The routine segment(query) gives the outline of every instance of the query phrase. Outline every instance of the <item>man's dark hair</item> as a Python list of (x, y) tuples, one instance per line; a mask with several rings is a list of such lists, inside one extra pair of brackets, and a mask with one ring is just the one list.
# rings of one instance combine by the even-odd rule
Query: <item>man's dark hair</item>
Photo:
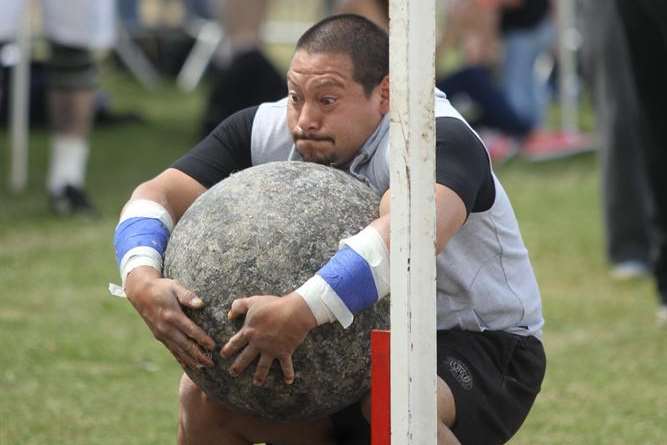
[(373, 90), (388, 73), (389, 65), (389, 41), (387, 33), (381, 28), (366, 18), (353, 14), (341, 14), (328, 17), (315, 24), (304, 33), (297, 42), (296, 50), (304, 50), (309, 53), (339, 53), (349, 55), (353, 65), (353, 79), (362, 85), (366, 95), (370, 96)]

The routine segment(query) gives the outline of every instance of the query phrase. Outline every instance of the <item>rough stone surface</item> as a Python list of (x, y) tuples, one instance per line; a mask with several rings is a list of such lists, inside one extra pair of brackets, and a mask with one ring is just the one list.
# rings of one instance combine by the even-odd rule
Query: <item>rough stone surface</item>
[(219, 356), (219, 348), (242, 326), (242, 321), (228, 321), (226, 315), (234, 298), (262, 294), (284, 295), (297, 288), (317, 271), (337, 250), (340, 239), (355, 234), (377, 217), (379, 198), (370, 188), (343, 172), (331, 168), (303, 162), (276, 162), (247, 169), (226, 179), (212, 188), (195, 201), (175, 227), (166, 252), (165, 274), (197, 293), (206, 303), (205, 309), (197, 311), (187, 310), (187, 314), (217, 342), (217, 349), (213, 356), (216, 366), (211, 369), (187, 369), (187, 373), (209, 396), (239, 411), (275, 420), (311, 419), (330, 414), (358, 400), (369, 390), (370, 348), (369, 331), (374, 328), (386, 328), (389, 323), (389, 304), (386, 298), (372, 308), (357, 314), (351, 327), (345, 330), (336, 322), (312, 330), (293, 356), (296, 378), (292, 385), (283, 384), (281, 371), (275, 362), (264, 387), (257, 387), (252, 384), (255, 362), (240, 377), (232, 378), (227, 371), (232, 362)]

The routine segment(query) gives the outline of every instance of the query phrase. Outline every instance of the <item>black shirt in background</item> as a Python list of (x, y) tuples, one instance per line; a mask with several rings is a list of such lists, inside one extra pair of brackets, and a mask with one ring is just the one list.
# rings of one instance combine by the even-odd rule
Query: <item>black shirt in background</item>
[(521, 6), (513, 8), (509, 7), (504, 7), (502, 11), (501, 20), (501, 29), (503, 33), (514, 31), (528, 30), (540, 24), (549, 13), (550, 7), (550, 0), (522, 0)]

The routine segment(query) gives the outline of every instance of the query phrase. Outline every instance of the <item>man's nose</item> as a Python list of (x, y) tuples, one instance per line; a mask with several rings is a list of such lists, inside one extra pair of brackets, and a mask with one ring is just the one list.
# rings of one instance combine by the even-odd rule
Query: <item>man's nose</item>
[(297, 126), (305, 132), (307, 132), (319, 129), (321, 121), (321, 114), (317, 108), (311, 104), (305, 103), (302, 108), (297, 122)]

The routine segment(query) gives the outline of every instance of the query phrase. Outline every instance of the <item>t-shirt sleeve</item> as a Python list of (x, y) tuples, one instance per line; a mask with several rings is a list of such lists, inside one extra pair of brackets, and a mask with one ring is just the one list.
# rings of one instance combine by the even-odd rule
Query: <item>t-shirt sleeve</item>
[(224, 120), (207, 136), (187, 153), (170, 166), (179, 170), (195, 179), (206, 188), (211, 187), (234, 172), (242, 170), (251, 166), (251, 146), (252, 124), (259, 106), (255, 106), (237, 112)]
[(490, 208), (495, 200), (495, 186), (487, 153), (482, 143), (466, 123), (457, 118), (449, 117), (441, 117), (436, 119), (436, 182), (453, 190), (462, 200), (466, 208), (468, 215), (473, 212), (483, 212)]

